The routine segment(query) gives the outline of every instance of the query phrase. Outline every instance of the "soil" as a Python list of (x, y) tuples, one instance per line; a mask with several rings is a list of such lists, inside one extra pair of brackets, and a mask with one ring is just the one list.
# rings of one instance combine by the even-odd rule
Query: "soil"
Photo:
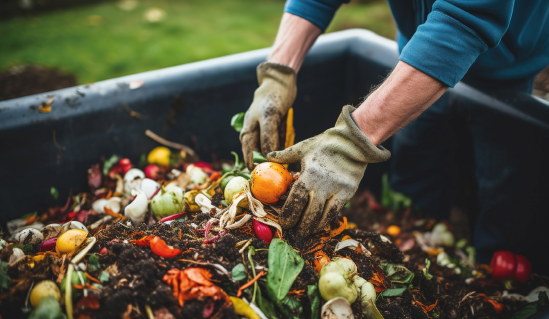
[(58, 69), (51, 69), (33, 65), (27, 66), (17, 66), (0, 72), (0, 101), (51, 91), (74, 86), (78, 84), (75, 76), (64, 72)]

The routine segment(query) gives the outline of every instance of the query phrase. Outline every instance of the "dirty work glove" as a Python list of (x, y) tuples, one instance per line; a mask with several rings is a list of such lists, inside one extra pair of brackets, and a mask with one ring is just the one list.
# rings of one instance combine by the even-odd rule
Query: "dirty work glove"
[(279, 125), (281, 120), (292, 105), (295, 99), (296, 93), (296, 73), (292, 68), (278, 63), (264, 62), (257, 67), (257, 72), (259, 87), (255, 92), (253, 101), (245, 115), (243, 126), (240, 135), (240, 139), (245, 162), (250, 170), (253, 170), (252, 152), (261, 150), (264, 155), (279, 148)]
[(389, 160), (390, 152), (382, 147), (375, 147), (354, 122), (350, 113), (356, 109), (348, 104), (343, 109), (334, 127), (319, 135), (301, 142), (282, 151), (273, 152), (266, 155), (269, 161), (287, 164), (301, 162), (301, 172), (298, 179), (294, 184), (279, 216), (279, 223), (284, 228), (290, 228), (298, 224), (297, 229), (299, 235), (306, 236), (322, 231), (352, 197), (356, 191), (368, 164)]

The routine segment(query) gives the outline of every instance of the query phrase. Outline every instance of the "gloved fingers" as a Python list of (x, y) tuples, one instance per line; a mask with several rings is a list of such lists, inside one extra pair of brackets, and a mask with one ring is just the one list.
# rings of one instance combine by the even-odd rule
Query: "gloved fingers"
[(322, 214), (318, 219), (316, 226), (315, 233), (324, 230), (332, 220), (336, 218), (338, 214), (344, 206), (348, 200), (343, 199), (337, 195), (332, 195), (326, 202)]
[(307, 206), (298, 225), (297, 231), (300, 236), (305, 237), (315, 233), (319, 221), (323, 213), (325, 202), (325, 197), (320, 195), (320, 193), (314, 190), (309, 191), (309, 201)]
[(249, 170), (252, 171), (254, 167), (253, 166), (253, 151), (259, 151), (259, 140), (260, 142), (259, 133), (259, 127), (252, 128), (244, 126), (243, 130), (241, 131), (240, 138), (245, 163)]
[(281, 226), (286, 229), (295, 226), (300, 219), (303, 211), (307, 204), (309, 199), (308, 192), (303, 182), (300, 182), (298, 179), (294, 184), (287, 199), (282, 208), (281, 214), (279, 216), (278, 221)]
[(266, 154), (266, 157), (269, 161), (282, 164), (290, 164), (298, 162), (301, 160), (304, 152), (303, 149), (304, 143), (309, 140), (306, 140), (285, 149), (281, 151), (276, 151)]
[(264, 112), (262, 110), (259, 122), (260, 126), (260, 130), (261, 150), (264, 155), (269, 153), (273, 151), (277, 151), (279, 146), (279, 130), (280, 118), (276, 112), (276, 107), (266, 107)]

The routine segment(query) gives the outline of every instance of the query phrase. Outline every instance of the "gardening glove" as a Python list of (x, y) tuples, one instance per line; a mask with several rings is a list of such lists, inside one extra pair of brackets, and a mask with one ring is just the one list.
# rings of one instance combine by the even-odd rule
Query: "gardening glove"
[(305, 236), (322, 231), (334, 219), (345, 204), (349, 201), (356, 191), (368, 164), (385, 161), (390, 158), (390, 152), (382, 147), (376, 147), (362, 132), (351, 117), (354, 107), (347, 105), (343, 109), (334, 127), (319, 135), (301, 142), (282, 151), (272, 152), (266, 156), (269, 161), (285, 164), (301, 162), (301, 173), (292, 188), (279, 216), (279, 223), (284, 228), (290, 228), (298, 224), (297, 229), (299, 235)]
[(294, 102), (297, 90), (296, 85), (296, 73), (292, 68), (278, 63), (264, 62), (257, 67), (257, 72), (259, 87), (255, 92), (253, 102), (245, 114), (243, 126), (240, 135), (240, 139), (245, 162), (250, 170), (253, 170), (253, 151), (260, 151), (265, 154), (279, 149), (279, 125), (282, 119)]

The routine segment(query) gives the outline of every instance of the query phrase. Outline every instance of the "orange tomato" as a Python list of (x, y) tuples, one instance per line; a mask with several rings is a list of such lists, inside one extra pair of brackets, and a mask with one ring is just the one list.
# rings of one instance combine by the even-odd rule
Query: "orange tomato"
[(401, 231), (400, 227), (399, 227), (395, 225), (392, 225), (387, 228), (387, 233), (392, 236), (397, 236), (399, 235)]
[(293, 179), (289, 171), (281, 164), (269, 162), (265, 162), (256, 166), (251, 175), (251, 190), (253, 194), (257, 199), (266, 204), (275, 204), (283, 194), (285, 194)]

